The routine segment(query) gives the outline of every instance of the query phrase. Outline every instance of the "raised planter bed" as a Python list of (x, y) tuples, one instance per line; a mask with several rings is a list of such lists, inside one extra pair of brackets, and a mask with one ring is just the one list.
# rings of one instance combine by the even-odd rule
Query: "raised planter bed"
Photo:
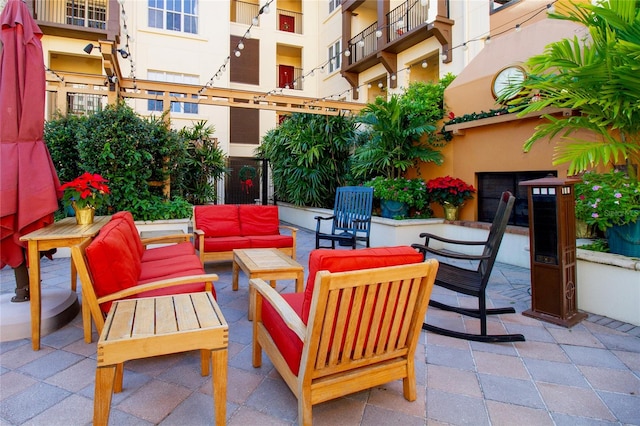
[(640, 327), (640, 259), (613, 254), (596, 252), (577, 248), (577, 286), (578, 306), (579, 310), (603, 316), (635, 325)]

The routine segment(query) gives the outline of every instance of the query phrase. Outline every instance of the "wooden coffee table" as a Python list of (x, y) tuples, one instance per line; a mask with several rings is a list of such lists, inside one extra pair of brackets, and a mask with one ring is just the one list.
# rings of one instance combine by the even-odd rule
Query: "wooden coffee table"
[[(238, 291), (238, 282), (239, 270), (241, 270), (247, 275), (249, 279), (256, 278), (261, 278), (265, 280), (269, 280), (272, 287), (275, 288), (277, 279), (296, 279), (295, 292), (303, 292), (304, 267), (280, 250), (267, 248), (265, 249), (237, 249), (233, 250), (233, 266), (232, 289)], [(254, 300), (253, 293), (249, 286), (249, 307), (248, 318), (252, 321), (252, 316)]]
[(215, 425), (224, 425), (226, 420), (226, 404), (228, 341), (228, 326), (216, 301), (210, 291), (195, 293), (114, 301), (97, 345), (97, 364), (95, 386), (93, 424), (98, 425), (108, 424), (112, 393), (121, 391), (123, 366), (124, 361), (200, 349), (202, 376), (209, 375), (209, 363), (212, 357), (213, 363), (212, 382), (215, 412)]

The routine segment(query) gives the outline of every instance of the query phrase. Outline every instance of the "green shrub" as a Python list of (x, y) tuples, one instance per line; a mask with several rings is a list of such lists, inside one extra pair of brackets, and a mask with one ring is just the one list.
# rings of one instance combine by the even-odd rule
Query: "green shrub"
[(130, 211), (136, 220), (150, 220), (191, 217), (191, 206), (176, 193), (172, 193), (169, 200), (164, 199), (161, 187), (151, 187), (149, 181), (163, 181), (170, 176), (176, 189), (181, 187), (179, 171), (185, 162), (187, 153), (185, 140), (175, 131), (171, 130), (163, 120), (157, 118), (143, 119), (124, 103), (110, 105), (103, 110), (87, 117), (64, 117), (47, 123), (45, 127), (45, 138), (62, 183), (72, 180), (85, 172), (98, 173), (107, 179), (111, 192), (108, 206), (98, 209), (97, 214), (107, 214), (123, 210)]

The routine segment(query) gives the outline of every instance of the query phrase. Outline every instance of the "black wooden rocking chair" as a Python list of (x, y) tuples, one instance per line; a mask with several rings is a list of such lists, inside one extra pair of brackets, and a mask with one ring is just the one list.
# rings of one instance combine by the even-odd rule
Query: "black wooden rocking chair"
[[(524, 335), (519, 334), (487, 335), (487, 315), (516, 313), (513, 307), (486, 309), (486, 289), (493, 266), (516, 198), (509, 192), (503, 192), (488, 237), (486, 241), (465, 241), (453, 240), (426, 233), (419, 234), (421, 238), (425, 238), (425, 243), (411, 245), (426, 256), (428, 252), (447, 258), (478, 261), (477, 270), (467, 269), (441, 262), (437, 274), (435, 284), (453, 291), (478, 298), (478, 309), (469, 309), (445, 304), (431, 299), (429, 305), (445, 310), (480, 319), (480, 334), (467, 333), (446, 329), (425, 323), (422, 328), (433, 332), (451, 337), (483, 342), (504, 342), (525, 341)], [(440, 250), (429, 247), (430, 239), (450, 244), (484, 246), (483, 254), (479, 255), (472, 255)]]
[[(338, 242), (340, 246), (350, 246), (355, 250), (357, 241), (365, 241), (366, 247), (370, 247), (370, 243), (369, 239), (370, 235), (373, 195), (373, 188), (369, 187), (351, 186), (337, 188), (334, 206), (333, 216), (325, 217), (316, 216), (317, 223), (316, 228), (316, 249), (321, 248), (330, 248), (335, 249), (335, 243)], [(331, 220), (331, 233), (321, 232), (321, 222)], [(331, 241), (331, 247), (325, 246), (320, 246), (320, 240), (327, 240)]]

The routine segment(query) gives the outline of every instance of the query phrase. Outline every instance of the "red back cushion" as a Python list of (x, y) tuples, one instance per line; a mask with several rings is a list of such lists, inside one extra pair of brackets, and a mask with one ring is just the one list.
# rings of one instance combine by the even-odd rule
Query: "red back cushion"
[(237, 236), (241, 235), (240, 222), (238, 214), (238, 205), (208, 205), (206, 206), (197, 206), (193, 209), (197, 228), (203, 231), (207, 237), (220, 237)]
[(308, 275), (302, 308), (302, 320), (306, 325), (308, 320), (316, 275), (318, 271), (325, 270), (333, 273), (400, 265), (423, 262), (423, 256), (414, 249), (408, 246), (399, 246), (395, 247), (385, 247), (350, 250), (317, 249), (312, 251), (309, 256)]
[(129, 243), (137, 252), (140, 259), (145, 250), (140, 238), (138, 231), (131, 213), (127, 211), (116, 212), (112, 217), (111, 220), (120, 220), (124, 222), (128, 227), (130, 231), (130, 238)]
[(133, 253), (127, 241), (130, 231), (123, 232), (123, 227), (129, 227), (121, 220), (110, 221), (110, 222), (102, 228), (98, 235), (89, 245), (86, 249), (86, 255), (88, 264), (93, 280), (95, 293), (99, 297), (136, 285), (141, 271), (141, 265), (137, 253)]
[(239, 205), (239, 214), (242, 233), (241, 235), (246, 236), (275, 235), (279, 234), (279, 225), (278, 206), (273, 206), (257, 205)]

